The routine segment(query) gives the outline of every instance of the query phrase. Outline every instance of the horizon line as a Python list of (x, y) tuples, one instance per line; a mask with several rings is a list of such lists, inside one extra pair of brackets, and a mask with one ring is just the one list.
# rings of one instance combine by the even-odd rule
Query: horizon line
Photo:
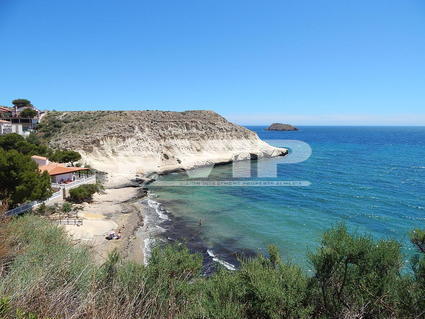
[[(313, 124), (295, 125), (292, 126), (299, 127), (425, 127), (425, 124), (414, 125), (404, 124), (365, 124)], [(269, 124), (247, 124), (233, 123), (241, 126), (262, 127), (267, 127), (271, 125)]]

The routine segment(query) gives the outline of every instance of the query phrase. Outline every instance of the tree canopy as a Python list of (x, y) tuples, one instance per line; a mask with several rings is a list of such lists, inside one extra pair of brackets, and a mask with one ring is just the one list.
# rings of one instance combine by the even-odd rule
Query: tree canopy
[(38, 170), (38, 166), (30, 157), (20, 153), (15, 150), (10, 150), (6, 151), (0, 148), (0, 200), (5, 201), (12, 207), (19, 205), (28, 201), (47, 199), (52, 193), (50, 177), (47, 172), (42, 173)]
[(12, 134), (0, 135), (0, 147), (7, 151), (10, 150), (15, 150), (25, 155), (36, 155), (48, 157), (52, 161), (63, 163), (72, 163), (81, 159), (80, 153), (70, 150), (58, 150), (54, 151), (47, 146), (41, 143), (40, 139), (36, 135), (32, 134), (26, 139), (20, 135), (13, 133)]
[(20, 107), (31, 106), (31, 101), (27, 100), (29, 99), (25, 99), (19, 98), (21, 99), (16, 99), (12, 101), (12, 104), (17, 107), (20, 108)]
[(20, 117), (27, 118), (34, 118), (38, 114), (34, 109), (30, 108), (27, 108), (23, 110), (20, 113)]
[(72, 163), (81, 159), (81, 157), (80, 153), (70, 150), (58, 150), (51, 156), (51, 160), (62, 163)]
[(16, 133), (11, 133), (13, 134), (8, 134), (0, 136), (0, 147), (6, 151), (11, 150), (15, 150), (25, 155), (37, 155), (49, 157), (53, 155), (53, 151), (45, 145), (42, 145), (35, 136), (31, 136), (27, 139)]

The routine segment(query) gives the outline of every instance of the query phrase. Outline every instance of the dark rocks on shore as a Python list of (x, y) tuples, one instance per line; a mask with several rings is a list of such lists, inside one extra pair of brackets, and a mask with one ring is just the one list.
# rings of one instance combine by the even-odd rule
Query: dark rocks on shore
[(277, 123), (273, 123), (273, 124), (269, 126), (266, 130), (271, 131), (296, 131), (299, 129), (291, 125), (287, 124)]

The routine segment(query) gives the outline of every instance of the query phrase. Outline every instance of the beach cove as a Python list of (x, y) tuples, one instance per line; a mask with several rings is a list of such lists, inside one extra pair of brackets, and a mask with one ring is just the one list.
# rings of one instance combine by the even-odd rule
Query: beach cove
[[(81, 230), (69, 226), (76, 237), (86, 242), (92, 242), (97, 253), (104, 256), (114, 248), (119, 248), (126, 257), (145, 263), (144, 257), (155, 241), (184, 242), (194, 251), (203, 255), (207, 272), (218, 262), (230, 269), (237, 267), (239, 258), (264, 253), (268, 245), (275, 244), (280, 248), (285, 259), (301, 264), (308, 269), (306, 254), (318, 246), (321, 234), (332, 225), (344, 222), (352, 231), (371, 235), (375, 238), (392, 238), (402, 242), (406, 260), (413, 250), (408, 241), (407, 233), (413, 228), (424, 222), (420, 186), (425, 178), (425, 169), (420, 159), (425, 155), (422, 144), (425, 139), (425, 130), (421, 128), (394, 128), (304, 127), (298, 132), (266, 132), (263, 127), (249, 127), (273, 146), (273, 139), (301, 139), (312, 144), (313, 156), (304, 163), (279, 166), (280, 180), (309, 180), (313, 184), (308, 187), (156, 187), (155, 182), (146, 186), (150, 189), (146, 197), (141, 197), (141, 187), (106, 188), (106, 194), (96, 195), (93, 203), (86, 206), (82, 215), (93, 213), (103, 215), (98, 221), (88, 217)], [(208, 180), (232, 180), (232, 164), (215, 166)], [(104, 236), (108, 229), (118, 229), (124, 225), (126, 230), (122, 241), (105, 241)], [(176, 172), (157, 177), (159, 181), (188, 181), (188, 176), (183, 172)], [(93, 230), (89, 238), (78, 237), (86, 227)], [(258, 180), (252, 170), (252, 181)], [(250, 161), (254, 170), (257, 161)], [(115, 224), (104, 227), (103, 222)], [(110, 180), (111, 185), (117, 184)]]

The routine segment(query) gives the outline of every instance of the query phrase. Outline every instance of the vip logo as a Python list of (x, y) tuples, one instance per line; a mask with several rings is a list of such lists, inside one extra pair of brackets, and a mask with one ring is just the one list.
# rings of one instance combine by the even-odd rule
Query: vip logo
[[(299, 163), (306, 161), (312, 154), (312, 149), (309, 144), (298, 140), (266, 140), (265, 142), (276, 147), (288, 149), (288, 154), (284, 156), (260, 159), (256, 163), (257, 178), (275, 178), (279, 177), (277, 167), (281, 164), (285, 165)], [(206, 183), (185, 181), (161, 182), (156, 182), (156, 186), (237, 186), (236, 184), (243, 186), (255, 186), (254, 184), (262, 186), (274, 186), (273, 183), (265, 183), (258, 180), (253, 184), (244, 182), (240, 183), (241, 179), (247, 179), (251, 177), (253, 161), (246, 160), (250, 158), (250, 154), (242, 152), (239, 155), (234, 157), (232, 163), (232, 177), (239, 182), (230, 184), (228, 180), (224, 181), (211, 181)], [(189, 179), (208, 179), (214, 167), (214, 164), (209, 164), (195, 169), (187, 170), (186, 173)], [(307, 181), (285, 181), (285, 183), (280, 183), (276, 186), (306, 186), (311, 184)], [(223, 141), (218, 141), (218, 144), (211, 143), (211, 145), (221, 145)], [(199, 149), (202, 149), (201, 144)]]

